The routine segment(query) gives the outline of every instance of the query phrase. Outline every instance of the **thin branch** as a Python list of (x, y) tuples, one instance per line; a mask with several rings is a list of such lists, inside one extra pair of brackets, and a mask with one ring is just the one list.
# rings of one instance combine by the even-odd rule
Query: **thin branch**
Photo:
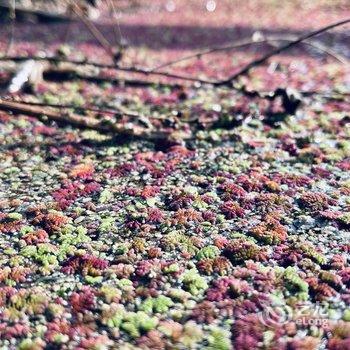
[(51, 120), (60, 123), (68, 124), (83, 129), (90, 129), (99, 131), (105, 133), (109, 133), (127, 136), (139, 137), (145, 139), (154, 140), (167, 139), (172, 135), (166, 132), (142, 127), (133, 123), (120, 123), (116, 122), (112, 119), (99, 119), (91, 117), (83, 116), (77, 114), (71, 113), (66, 114), (50, 110), (41, 106), (32, 106), (22, 103), (0, 99), (0, 110), (11, 112), (17, 114), (22, 114), (34, 117), (44, 121)]
[(350, 23), (350, 17), (349, 19), (343, 20), (321, 28), (317, 30), (304, 35), (293, 41), (288, 43), (277, 48), (264, 55), (258, 59), (252, 61), (245, 66), (236, 73), (231, 76), (227, 79), (221, 81), (217, 81), (215, 84), (216, 86), (225, 85), (229, 85), (239, 77), (246, 74), (253, 68), (262, 64), (272, 57), (281, 53), (302, 42), (310, 38), (327, 31), (334, 28), (345, 24)]
[(16, 12), (16, 0), (11, 0), (11, 2), (9, 10), (9, 18), (11, 22), (10, 25), (10, 32), (8, 41), (7, 46), (5, 51), (5, 55), (8, 55), (12, 48), (14, 41), (15, 28)]
[(123, 67), (111, 64), (104, 64), (95, 62), (91, 62), (86, 60), (73, 60), (65, 58), (59, 57), (54, 57), (28, 56), (24, 57), (18, 56), (4, 56), (0, 57), (0, 61), (10, 61), (19, 62), (25, 60), (31, 59), (36, 60), (47, 61), (53, 63), (67, 63), (75, 65), (90, 65), (98, 68), (105, 69), (110, 69), (124, 72), (140, 74), (147, 76), (159, 76), (167, 78), (175, 79), (184, 81), (193, 82), (204, 84), (215, 85), (216, 83), (215, 81), (196, 78), (197, 77), (192, 77), (180, 75), (164, 72), (151, 72), (151, 70), (134, 67)]
[(141, 120), (141, 121), (147, 119), (160, 120), (169, 119), (166, 117), (156, 116), (158, 117), (150, 116), (147, 117), (136, 112), (130, 111), (122, 106), (118, 108), (114, 107), (104, 106), (96, 104), (89, 106), (90, 105), (79, 106), (72, 104), (67, 104), (39, 102), (27, 101), (4, 97), (2, 101), (15, 102), (30, 106), (37, 106), (54, 108), (59, 109), (68, 109), (86, 111), (90, 111), (96, 113), (103, 114), (107, 114), (113, 116), (118, 116), (120, 117), (125, 116), (129, 118)]
[(90, 75), (83, 73), (79, 72), (75, 69), (64, 69), (51, 67), (45, 71), (43, 75), (44, 76), (44, 80), (60, 82), (64, 81), (77, 80), (82, 80), (97, 84), (105, 83), (106, 82), (118, 86), (146, 87), (151, 87), (156, 84), (160, 87), (179, 88), (182, 86), (179, 84), (170, 82), (166, 83), (160, 82), (155, 83), (151, 81), (147, 80), (135, 79), (128, 79), (98, 76), (94, 75)]
[(117, 115), (122, 115), (120, 114), (126, 115), (126, 116), (135, 118), (139, 117), (139, 115), (135, 113), (122, 111), (121, 110), (105, 108), (99, 107), (95, 105), (93, 107), (87, 106), (79, 106), (72, 104), (65, 104), (38, 102), (20, 100), (3, 98), (3, 101), (14, 102), (32, 106), (50, 107), (53, 108), (65, 109), (80, 110), (89, 111), (102, 114)]
[[(165, 72), (153, 71), (153, 72), (149, 70), (135, 67), (122, 67), (112, 64), (104, 64), (82, 60), (74, 60), (58, 57), (45, 57), (35, 56), (27, 57), (11, 56), (0, 57), (0, 61), (10, 60), (11, 61), (21, 61), (30, 59), (37, 60), (42, 60), (54, 63), (68, 63), (76, 65), (90, 65), (98, 68), (109, 69), (131, 73), (141, 74), (147, 76), (161, 76), (167, 78), (215, 86), (228, 86), (246, 95), (252, 95), (264, 97), (265, 93), (260, 93), (256, 91), (252, 92), (247, 91), (244, 87), (238, 86), (232, 86), (232, 82), (242, 75), (246, 74), (254, 67), (263, 63), (271, 57), (289, 49), (290, 48), (312, 37), (336, 27), (349, 23), (350, 19), (348, 19), (329, 25), (311, 33), (302, 36), (297, 39), (270, 52), (258, 59), (251, 62), (235, 74), (227, 79), (219, 81), (215, 81), (180, 75)], [(271, 94), (270, 92), (265, 95)]]
[(65, 0), (66, 3), (70, 6), (71, 6), (73, 12), (76, 14), (93, 36), (99, 43), (107, 53), (109, 55), (110, 55), (114, 62), (114, 54), (111, 46), (109, 42), (108, 41), (92, 22), (87, 18), (85, 16), (80, 7), (74, 2), (69, 0)]
[[(211, 48), (209, 48), (200, 52), (182, 57), (178, 59), (166, 62), (162, 64), (151, 69), (150, 71), (153, 72), (157, 71), (162, 68), (169, 67), (174, 65), (191, 59), (204, 57), (203, 56), (218, 52), (227, 51), (247, 46), (256, 45), (263, 43), (267, 43), (271, 42), (280, 41), (292, 42), (298, 39), (294, 36), (284, 36), (280, 37), (276, 36), (269, 36), (269, 37), (257, 40), (252, 40), (251, 38), (247, 38), (239, 41), (237, 43), (228, 45)], [(306, 41), (302, 43), (315, 48), (316, 49), (323, 52), (339, 61), (344, 64), (348, 63), (347, 58), (337, 53), (333, 50), (322, 44), (306, 40)]]
[(109, 6), (112, 11), (112, 15), (114, 20), (116, 21), (116, 25), (113, 24), (113, 29), (115, 40), (115, 44), (119, 46), (120, 50), (121, 49), (123, 36), (122, 35), (119, 23), (117, 16), (118, 16), (117, 10), (113, 0), (108, 0)]
[(30, 59), (37, 60), (45, 60), (54, 63), (68, 63), (76, 65), (90, 65), (98, 68), (109, 69), (131, 73), (141, 74), (147, 76), (159, 76), (167, 78), (216, 86), (220, 86), (229, 85), (232, 81), (237, 79), (238, 77), (247, 73), (254, 67), (263, 63), (271, 57), (285, 51), (301, 42), (328, 30), (345, 24), (350, 22), (350, 18), (346, 20), (329, 25), (318, 30), (300, 37), (296, 40), (293, 41), (270, 52), (259, 59), (251, 62), (234, 75), (227, 79), (219, 81), (216, 81), (180, 75), (164, 72), (134, 67), (123, 67), (113, 64), (103, 64), (95, 62), (91, 62), (84, 60), (74, 60), (58, 57), (51, 57), (29, 56), (25, 57), (15, 56), (6, 56), (0, 57), (0, 61), (21, 61)]

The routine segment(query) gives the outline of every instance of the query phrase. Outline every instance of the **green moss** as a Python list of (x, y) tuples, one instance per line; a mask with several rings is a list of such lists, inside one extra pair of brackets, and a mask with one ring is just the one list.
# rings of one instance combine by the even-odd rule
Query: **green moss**
[(147, 299), (143, 301), (139, 307), (139, 310), (142, 311), (149, 313), (151, 313), (153, 312), (153, 308), (154, 302), (153, 298), (147, 298)]
[(350, 213), (345, 213), (347, 214), (342, 214), (344, 215), (340, 216), (339, 221), (344, 224), (346, 225), (350, 225)]
[(183, 273), (182, 279), (185, 289), (189, 290), (189, 291), (192, 295), (196, 295), (200, 293), (203, 290), (208, 288), (208, 285), (206, 281), (203, 277), (199, 275), (198, 271), (194, 268), (190, 270), (188, 270), (184, 275)]
[(104, 204), (104, 203), (108, 203), (113, 197), (113, 193), (108, 190), (109, 189), (104, 189), (101, 193), (99, 199), (99, 203)]
[(169, 290), (169, 296), (174, 300), (179, 301), (183, 301), (188, 299), (191, 295), (191, 294), (181, 289), (177, 289), (173, 288)]
[(219, 248), (213, 245), (210, 245), (203, 248), (197, 253), (196, 258), (199, 260), (208, 259), (212, 259), (220, 255), (220, 251)]
[(99, 227), (99, 231), (102, 233), (106, 233), (112, 230), (115, 222), (115, 218), (113, 217), (107, 217), (102, 219)]
[[(111, 306), (110, 310), (108, 310), (109, 315), (104, 317), (106, 318), (103, 320), (103, 324), (106, 324), (108, 327), (113, 328), (119, 328), (121, 325), (126, 315), (126, 311), (122, 305), (117, 305), (115, 306)], [(109, 308), (109, 306), (106, 307)]]
[(308, 285), (305, 281), (301, 279), (294, 268), (290, 266), (284, 270), (283, 277), (283, 279), (285, 283), (285, 287), (292, 293), (303, 293), (308, 294), (308, 289), (309, 291)]
[(15, 212), (10, 213), (8, 214), (8, 218), (15, 221), (16, 220), (21, 220), (22, 218), (22, 214)]
[(173, 305), (174, 304), (172, 300), (170, 298), (163, 295), (161, 295), (156, 298), (147, 298), (140, 306), (139, 310), (144, 311), (148, 313), (156, 312), (160, 313), (164, 313), (168, 311), (169, 307)]
[(121, 324), (121, 328), (129, 334), (132, 338), (136, 338), (140, 336), (142, 331), (147, 332), (153, 329), (157, 326), (158, 322), (158, 318), (148, 316), (145, 312), (139, 311), (136, 313), (130, 312), (126, 314)]
[(180, 269), (179, 265), (175, 263), (172, 264), (168, 266), (167, 266), (163, 269), (164, 273), (175, 273), (179, 271)]
[(35, 349), (36, 345), (33, 341), (32, 339), (23, 339), (20, 343), (18, 347), (18, 350), (31, 350)]
[(231, 348), (230, 334), (229, 332), (219, 328), (216, 327), (211, 330), (210, 334), (207, 339), (209, 345), (204, 348), (207, 350), (230, 350)]
[(198, 343), (203, 340), (203, 334), (202, 330), (199, 325), (192, 321), (188, 321), (184, 326), (183, 330), (183, 334), (179, 340), (183, 344), (186, 349), (190, 349), (195, 348)]
[(30, 226), (23, 226), (22, 228), (21, 226), (20, 232), (22, 236), (23, 236), (34, 231), (34, 228)]
[(343, 320), (347, 322), (350, 322), (350, 309), (346, 309), (343, 314), (342, 317)]
[(103, 278), (102, 276), (97, 276), (95, 277), (87, 275), (86, 277), (85, 275), (85, 281), (89, 284), (97, 284), (102, 282)]
[(118, 289), (112, 286), (108, 285), (103, 285), (100, 289), (100, 291), (104, 298), (108, 303), (111, 303), (115, 298), (119, 298), (121, 295), (121, 291)]

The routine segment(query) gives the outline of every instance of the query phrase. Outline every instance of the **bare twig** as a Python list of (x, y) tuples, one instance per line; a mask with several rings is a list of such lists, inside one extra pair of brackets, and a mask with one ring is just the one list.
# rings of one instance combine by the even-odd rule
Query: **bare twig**
[(99, 131), (105, 133), (109, 133), (127, 136), (141, 137), (139, 138), (154, 140), (167, 139), (172, 135), (166, 132), (142, 127), (133, 123), (119, 123), (111, 119), (99, 119), (92, 117), (82, 116), (77, 114), (71, 113), (66, 114), (44, 108), (41, 106), (32, 106), (24, 103), (4, 100), (5, 99), (0, 99), (0, 110), (11, 112), (17, 114), (22, 114), (34, 117), (44, 121), (51, 120), (60, 123), (68, 124), (83, 129), (90, 129)]
[(116, 25), (113, 25), (113, 29), (115, 38), (115, 44), (119, 46), (121, 49), (122, 39), (123, 39), (119, 23), (117, 16), (118, 15), (116, 7), (113, 0), (108, 0), (109, 6), (112, 11), (112, 15), (114, 20), (116, 21)]
[(11, 50), (12, 46), (13, 46), (15, 30), (16, 11), (16, 0), (11, 0), (9, 11), (9, 18), (11, 22), (10, 25), (10, 33), (9, 38), (5, 52), (5, 55), (8, 55)]
[(53, 63), (69, 63), (75, 65), (90, 65), (98, 68), (105, 69), (110, 69), (123, 72), (134, 73), (143, 75), (148, 76), (159, 76), (179, 80), (191, 82), (195, 82), (203, 84), (215, 85), (215, 81), (200, 79), (199, 78), (180, 75), (164, 72), (152, 72), (146, 69), (139, 68), (135, 67), (123, 67), (112, 64), (105, 64), (83, 60), (73, 60), (65, 58), (57, 57), (25, 56), (27, 57), (15, 56), (4, 56), (0, 57), (0, 61), (15, 61), (19, 62), (30, 59), (36, 60), (47, 61)]
[(160, 76), (166, 78), (216, 86), (229, 87), (235, 89), (243, 94), (249, 96), (253, 95), (259, 97), (273, 96), (273, 92), (264, 93), (256, 91), (247, 91), (245, 87), (232, 85), (233, 81), (242, 75), (246, 74), (254, 67), (263, 63), (271, 57), (289, 49), (290, 48), (312, 37), (336, 27), (349, 23), (350, 19), (348, 19), (329, 25), (311, 33), (302, 36), (297, 39), (270, 52), (258, 59), (251, 62), (234, 75), (224, 80), (215, 81), (180, 75), (165, 72), (155, 71), (134, 67), (123, 67), (113, 64), (104, 64), (93, 62), (89, 62), (85, 60), (74, 60), (58, 57), (46, 57), (34, 56), (28, 57), (10, 56), (0, 57), (0, 61), (10, 60), (13, 61), (21, 61), (30, 59), (37, 60), (45, 60), (54, 63), (69, 63), (75, 65), (89, 65), (104, 69), (110, 69), (124, 72), (140, 74), (147, 76)]
[(251, 69), (262, 64), (272, 57), (279, 54), (304, 41), (310, 38), (327, 31), (334, 28), (345, 24), (350, 23), (350, 17), (349, 19), (343, 20), (321, 28), (317, 30), (301, 36), (295, 40), (290, 42), (275, 49), (264, 55), (258, 59), (252, 61), (245, 66), (236, 73), (226, 79), (221, 81), (217, 81), (215, 84), (216, 86), (225, 85), (231, 85), (233, 81), (237, 80), (237, 78), (248, 73)]
[(84, 73), (79, 72), (75, 69), (65, 69), (59, 68), (51, 67), (45, 71), (43, 75), (45, 80), (50, 81), (59, 81), (82, 80), (97, 84), (105, 83), (109, 83), (118, 86), (146, 87), (150, 87), (156, 84), (158, 87), (179, 88), (182, 86), (176, 83), (170, 82), (159, 82), (155, 83), (151, 81), (147, 80), (137, 79), (128, 79), (91, 75)]
[[(209, 48), (200, 52), (182, 57), (178, 59), (167, 62), (155, 67), (149, 71), (153, 72), (157, 71), (163, 68), (172, 66), (185, 61), (196, 58), (200, 58), (206, 55), (218, 52), (227, 51), (247, 46), (255, 45), (263, 43), (276, 42), (283, 41), (287, 42), (291, 42), (297, 40), (297, 37), (293, 36), (269, 36), (269, 37), (256, 40), (249, 38), (244, 39), (237, 42), (233, 44), (211, 48)], [(337, 53), (333, 50), (322, 44), (306, 40), (306, 41), (302, 43), (308, 45), (318, 50), (323, 52), (339, 61), (344, 64), (348, 63), (347, 58)]]
[(92, 22), (92, 21), (85, 17), (85, 16), (80, 7), (74, 2), (69, 0), (65, 0), (66, 3), (70, 6), (71, 6), (72, 10), (84, 24), (86, 27), (103, 48), (111, 57), (114, 62), (114, 53), (112, 49), (111, 45), (108, 41)]
[[(39, 102), (27, 101), (22, 100), (14, 99), (3, 98), (3, 101), (14, 102), (20, 103), (25, 105), (34, 106), (48, 107), (62, 109), (68, 109), (77, 110), (90, 111), (96, 113), (103, 114), (107, 114), (117, 116), (126, 116), (130, 118), (136, 119), (145, 118), (145, 117), (135, 112), (132, 112), (123, 107), (121, 107), (118, 109), (114, 107), (108, 107), (102, 106), (95, 104), (92, 106), (79, 106), (72, 104), (67, 104)], [(152, 119), (151, 115), (149, 118)], [(158, 117), (154, 119), (159, 119)]]
[[(37, 102), (12, 99), (3, 98), (3, 101), (14, 102), (20, 103), (25, 105), (36, 106), (47, 107), (63, 109), (67, 109), (80, 110), (89, 111), (102, 114), (111, 114), (109, 115), (125, 114), (125, 113), (117, 110), (111, 109), (106, 109), (95, 106), (94, 107), (84, 106), (79, 106), (72, 104), (59, 104), (53, 103)], [(136, 114), (131, 113), (125, 115), (129, 116), (134, 117), (138, 117), (138, 115)]]

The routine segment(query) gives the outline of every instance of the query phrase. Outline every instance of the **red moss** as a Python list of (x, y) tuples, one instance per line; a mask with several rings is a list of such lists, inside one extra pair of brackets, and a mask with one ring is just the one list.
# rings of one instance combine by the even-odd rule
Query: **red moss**
[(214, 245), (218, 247), (219, 249), (223, 249), (229, 242), (229, 240), (225, 237), (221, 236), (217, 236), (214, 240)]
[(310, 277), (312, 278), (307, 278), (305, 281), (307, 282), (309, 286), (310, 294), (315, 300), (320, 301), (325, 300), (332, 297), (336, 295), (337, 293), (332, 287), (325, 283), (320, 282), (316, 277)]
[(285, 184), (289, 186), (290, 187), (304, 187), (308, 186), (312, 183), (312, 179), (307, 176), (303, 175), (287, 174), (277, 174), (273, 176), (273, 180), (279, 183), (280, 184)]
[(70, 206), (77, 199), (82, 196), (87, 196), (100, 191), (101, 185), (93, 181), (85, 183), (79, 182), (65, 182), (61, 188), (53, 192), (52, 196), (58, 204), (61, 209), (63, 210)]
[(151, 349), (158, 350), (165, 349), (166, 347), (166, 341), (167, 340), (163, 339), (163, 334), (159, 331), (155, 330), (151, 330), (145, 335), (144, 335), (137, 339), (137, 342), (136, 342), (140, 349)]
[(304, 208), (308, 209), (312, 211), (319, 211), (326, 210), (329, 206), (330, 204), (334, 204), (334, 201), (330, 200), (325, 194), (321, 193), (311, 192), (307, 192), (302, 195), (299, 200), (300, 205), (303, 209)]
[(31, 269), (20, 266), (16, 267), (8, 267), (0, 270), (0, 282), (3, 283), (9, 280), (16, 282), (16, 283), (21, 282), (25, 282), (26, 280), (27, 275), (31, 274)]
[(72, 183), (66, 182), (63, 186), (63, 187), (53, 192), (52, 196), (53, 196), (54, 200), (58, 203), (59, 207), (63, 210), (67, 208), (79, 197), (79, 193), (81, 189), (81, 184), (76, 182)]
[(69, 274), (79, 273), (83, 275), (89, 275), (96, 276), (101, 274), (101, 271), (105, 270), (108, 266), (108, 262), (102, 259), (91, 255), (86, 254), (81, 256), (75, 256), (68, 259), (63, 263), (62, 272)]
[(89, 287), (85, 286), (84, 286), (80, 292), (73, 292), (69, 300), (73, 311), (77, 313), (82, 312), (89, 310), (91, 310), (95, 307), (96, 299), (94, 291)]
[(105, 172), (108, 177), (123, 177), (128, 175), (133, 171), (137, 169), (137, 167), (135, 163), (124, 163), (114, 168), (110, 168), (105, 171), (107, 172)]
[(200, 272), (204, 273), (209, 275), (213, 273), (217, 273), (221, 275), (223, 275), (227, 274), (232, 270), (232, 266), (230, 262), (227, 258), (223, 257), (216, 257), (218, 258), (210, 259), (206, 259), (202, 260), (197, 263), (197, 267)]
[(312, 336), (308, 336), (302, 339), (296, 339), (289, 342), (288, 343), (288, 350), (317, 350), (319, 347), (320, 341), (318, 338), (310, 337)]
[(337, 167), (344, 171), (349, 171), (350, 169), (350, 159), (346, 159), (342, 161), (341, 161), (336, 164)]
[(280, 224), (278, 220), (274, 219), (270, 214), (265, 217), (265, 221), (255, 226), (249, 231), (252, 236), (258, 240), (264, 243), (273, 244), (277, 244), (286, 240), (287, 236), (287, 232), (283, 225)]
[(223, 249), (222, 255), (223, 255), (230, 260), (232, 264), (236, 265), (242, 263), (247, 260), (265, 260), (264, 252), (260, 250), (259, 246), (252, 242), (243, 238), (238, 238), (240, 239), (235, 239), (229, 242), (227, 246)]
[(32, 232), (29, 233), (22, 237), (23, 240), (29, 245), (35, 245), (39, 243), (44, 243), (49, 241), (49, 237), (47, 232), (45, 230), (39, 229), (39, 230)]
[(223, 191), (225, 194), (225, 199), (233, 199), (242, 198), (246, 196), (247, 194), (247, 192), (240, 186), (231, 181), (225, 181), (224, 183), (219, 186), (219, 189)]
[(39, 213), (33, 220), (33, 224), (41, 225), (44, 229), (44, 230), (50, 234), (51, 234), (58, 231), (65, 225), (69, 222), (69, 219), (65, 216), (58, 213), (49, 213), (45, 214), (43, 213)]
[(238, 217), (243, 217), (245, 212), (243, 208), (236, 202), (230, 201), (226, 201), (228, 202), (224, 202), (220, 207), (220, 211), (221, 210), (227, 219), (232, 219)]
[(212, 302), (206, 300), (196, 305), (194, 309), (192, 311), (190, 317), (196, 321), (196, 322), (209, 324), (213, 322), (219, 315), (219, 313), (215, 306)]
[(170, 200), (168, 201), (168, 205), (171, 210), (177, 210), (189, 207), (195, 198), (195, 196), (191, 194), (183, 193), (176, 193), (178, 194), (174, 194)]
[(342, 270), (339, 272), (339, 276), (341, 277), (343, 283), (348, 287), (350, 287), (350, 267), (346, 267), (346, 268)]
[(20, 338), (24, 337), (29, 334), (30, 330), (30, 328), (28, 325), (20, 323), (8, 324), (7, 322), (3, 322), (1, 323), (0, 324), (0, 338), (3, 339), (11, 340), (15, 338)]
[(274, 251), (273, 258), (277, 260), (282, 266), (287, 266), (291, 265), (296, 264), (303, 258), (303, 253), (300, 249), (296, 249), (295, 247), (291, 245), (281, 244), (281, 245), (277, 246)]
[(267, 181), (271, 180), (270, 179), (260, 173), (255, 171), (251, 171), (248, 175), (244, 174), (237, 176), (236, 181), (236, 183), (243, 187), (245, 190), (249, 192), (254, 191), (261, 191), (264, 187)]
[(136, 269), (135, 271), (136, 275), (142, 277), (142, 276), (146, 276), (150, 273), (152, 269), (154, 264), (152, 261), (148, 260), (144, 260), (137, 263)]
[(255, 209), (263, 213), (267, 213), (271, 212), (282, 211), (290, 207), (290, 204), (286, 196), (279, 195), (274, 193), (260, 193), (254, 198), (253, 202)]
[(247, 282), (242, 280), (237, 279), (232, 277), (225, 277), (213, 282), (213, 287), (208, 289), (206, 295), (208, 300), (213, 301), (221, 301), (227, 298), (235, 298), (243, 294), (250, 292), (251, 288)]
[(336, 270), (340, 270), (344, 269), (346, 261), (346, 260), (343, 256), (339, 254), (336, 254), (331, 257), (331, 258), (328, 265), (329, 267)]
[(20, 229), (22, 225), (22, 224), (21, 220), (19, 220), (9, 221), (5, 219), (0, 221), (0, 233), (8, 234), (10, 233), (14, 233)]
[(327, 345), (328, 350), (349, 350), (350, 348), (350, 338), (346, 339), (330, 339)]
[(162, 253), (161, 249), (156, 247), (152, 247), (148, 249), (147, 253), (149, 258), (153, 259), (156, 258), (160, 257)]
[(193, 209), (180, 209), (175, 212), (173, 219), (173, 223), (175, 224), (184, 225), (188, 224), (192, 222), (193, 223), (199, 222), (203, 220), (202, 217), (201, 213)]
[(324, 210), (324, 211), (319, 212), (320, 217), (324, 219), (331, 220), (336, 220), (341, 216), (341, 212), (337, 211), (328, 210)]
[(95, 170), (93, 165), (91, 164), (80, 164), (76, 166), (70, 171), (70, 176), (74, 178), (83, 179), (90, 179), (94, 173)]
[(163, 222), (164, 218), (164, 214), (163, 213), (160, 209), (156, 208), (149, 208), (148, 211), (148, 216), (147, 221), (151, 223), (159, 223)]
[(159, 193), (160, 189), (158, 186), (145, 186), (143, 190), (141, 192), (141, 197), (145, 199), (156, 196)]
[(213, 212), (208, 210), (204, 212), (203, 212), (202, 216), (204, 221), (210, 222), (211, 223), (215, 223), (216, 221), (216, 214)]

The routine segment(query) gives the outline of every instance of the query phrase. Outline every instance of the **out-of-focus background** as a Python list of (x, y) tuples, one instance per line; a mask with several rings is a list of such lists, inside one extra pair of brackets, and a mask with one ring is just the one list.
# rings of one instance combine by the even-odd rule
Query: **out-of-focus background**
[[(158, 0), (86, 1), (75, 1), (86, 8), (86, 12), (109, 41), (115, 44), (119, 41), (126, 45), (128, 54), (124, 56), (124, 64), (135, 63), (149, 66), (182, 56), (205, 48), (229, 43), (254, 35), (299, 35), (305, 31), (310, 31), (330, 23), (350, 16), (350, 2), (346, 0), (297, 0), (289, 1), (267, 0)], [(12, 39), (16, 44), (12, 49), (11, 54), (23, 54), (41, 50), (49, 52), (54, 50), (64, 42), (101, 62), (109, 59), (81, 21), (58, 21), (47, 19), (39, 15), (47, 14), (52, 15), (57, 14), (63, 18), (72, 15), (67, 0), (47, 0), (43, 1), (25, 0), (0, 1), (2, 22), (0, 29), (0, 50), (5, 51), (12, 28), (6, 7), (11, 8), (15, 2), (17, 20)], [(224, 75), (238, 64), (247, 60), (261, 50), (262, 46), (253, 46), (233, 52), (213, 54), (199, 62), (195, 60), (185, 62), (182, 66), (190, 73), (202, 72), (204, 64), (207, 75)], [(344, 28), (340, 28), (332, 32), (322, 35), (318, 39), (339, 52), (350, 57), (350, 32)], [(320, 53), (308, 47), (308, 55), (320, 57)], [(302, 54), (300, 50), (288, 51), (285, 55)], [(25, 13), (22, 9), (33, 10)]]

